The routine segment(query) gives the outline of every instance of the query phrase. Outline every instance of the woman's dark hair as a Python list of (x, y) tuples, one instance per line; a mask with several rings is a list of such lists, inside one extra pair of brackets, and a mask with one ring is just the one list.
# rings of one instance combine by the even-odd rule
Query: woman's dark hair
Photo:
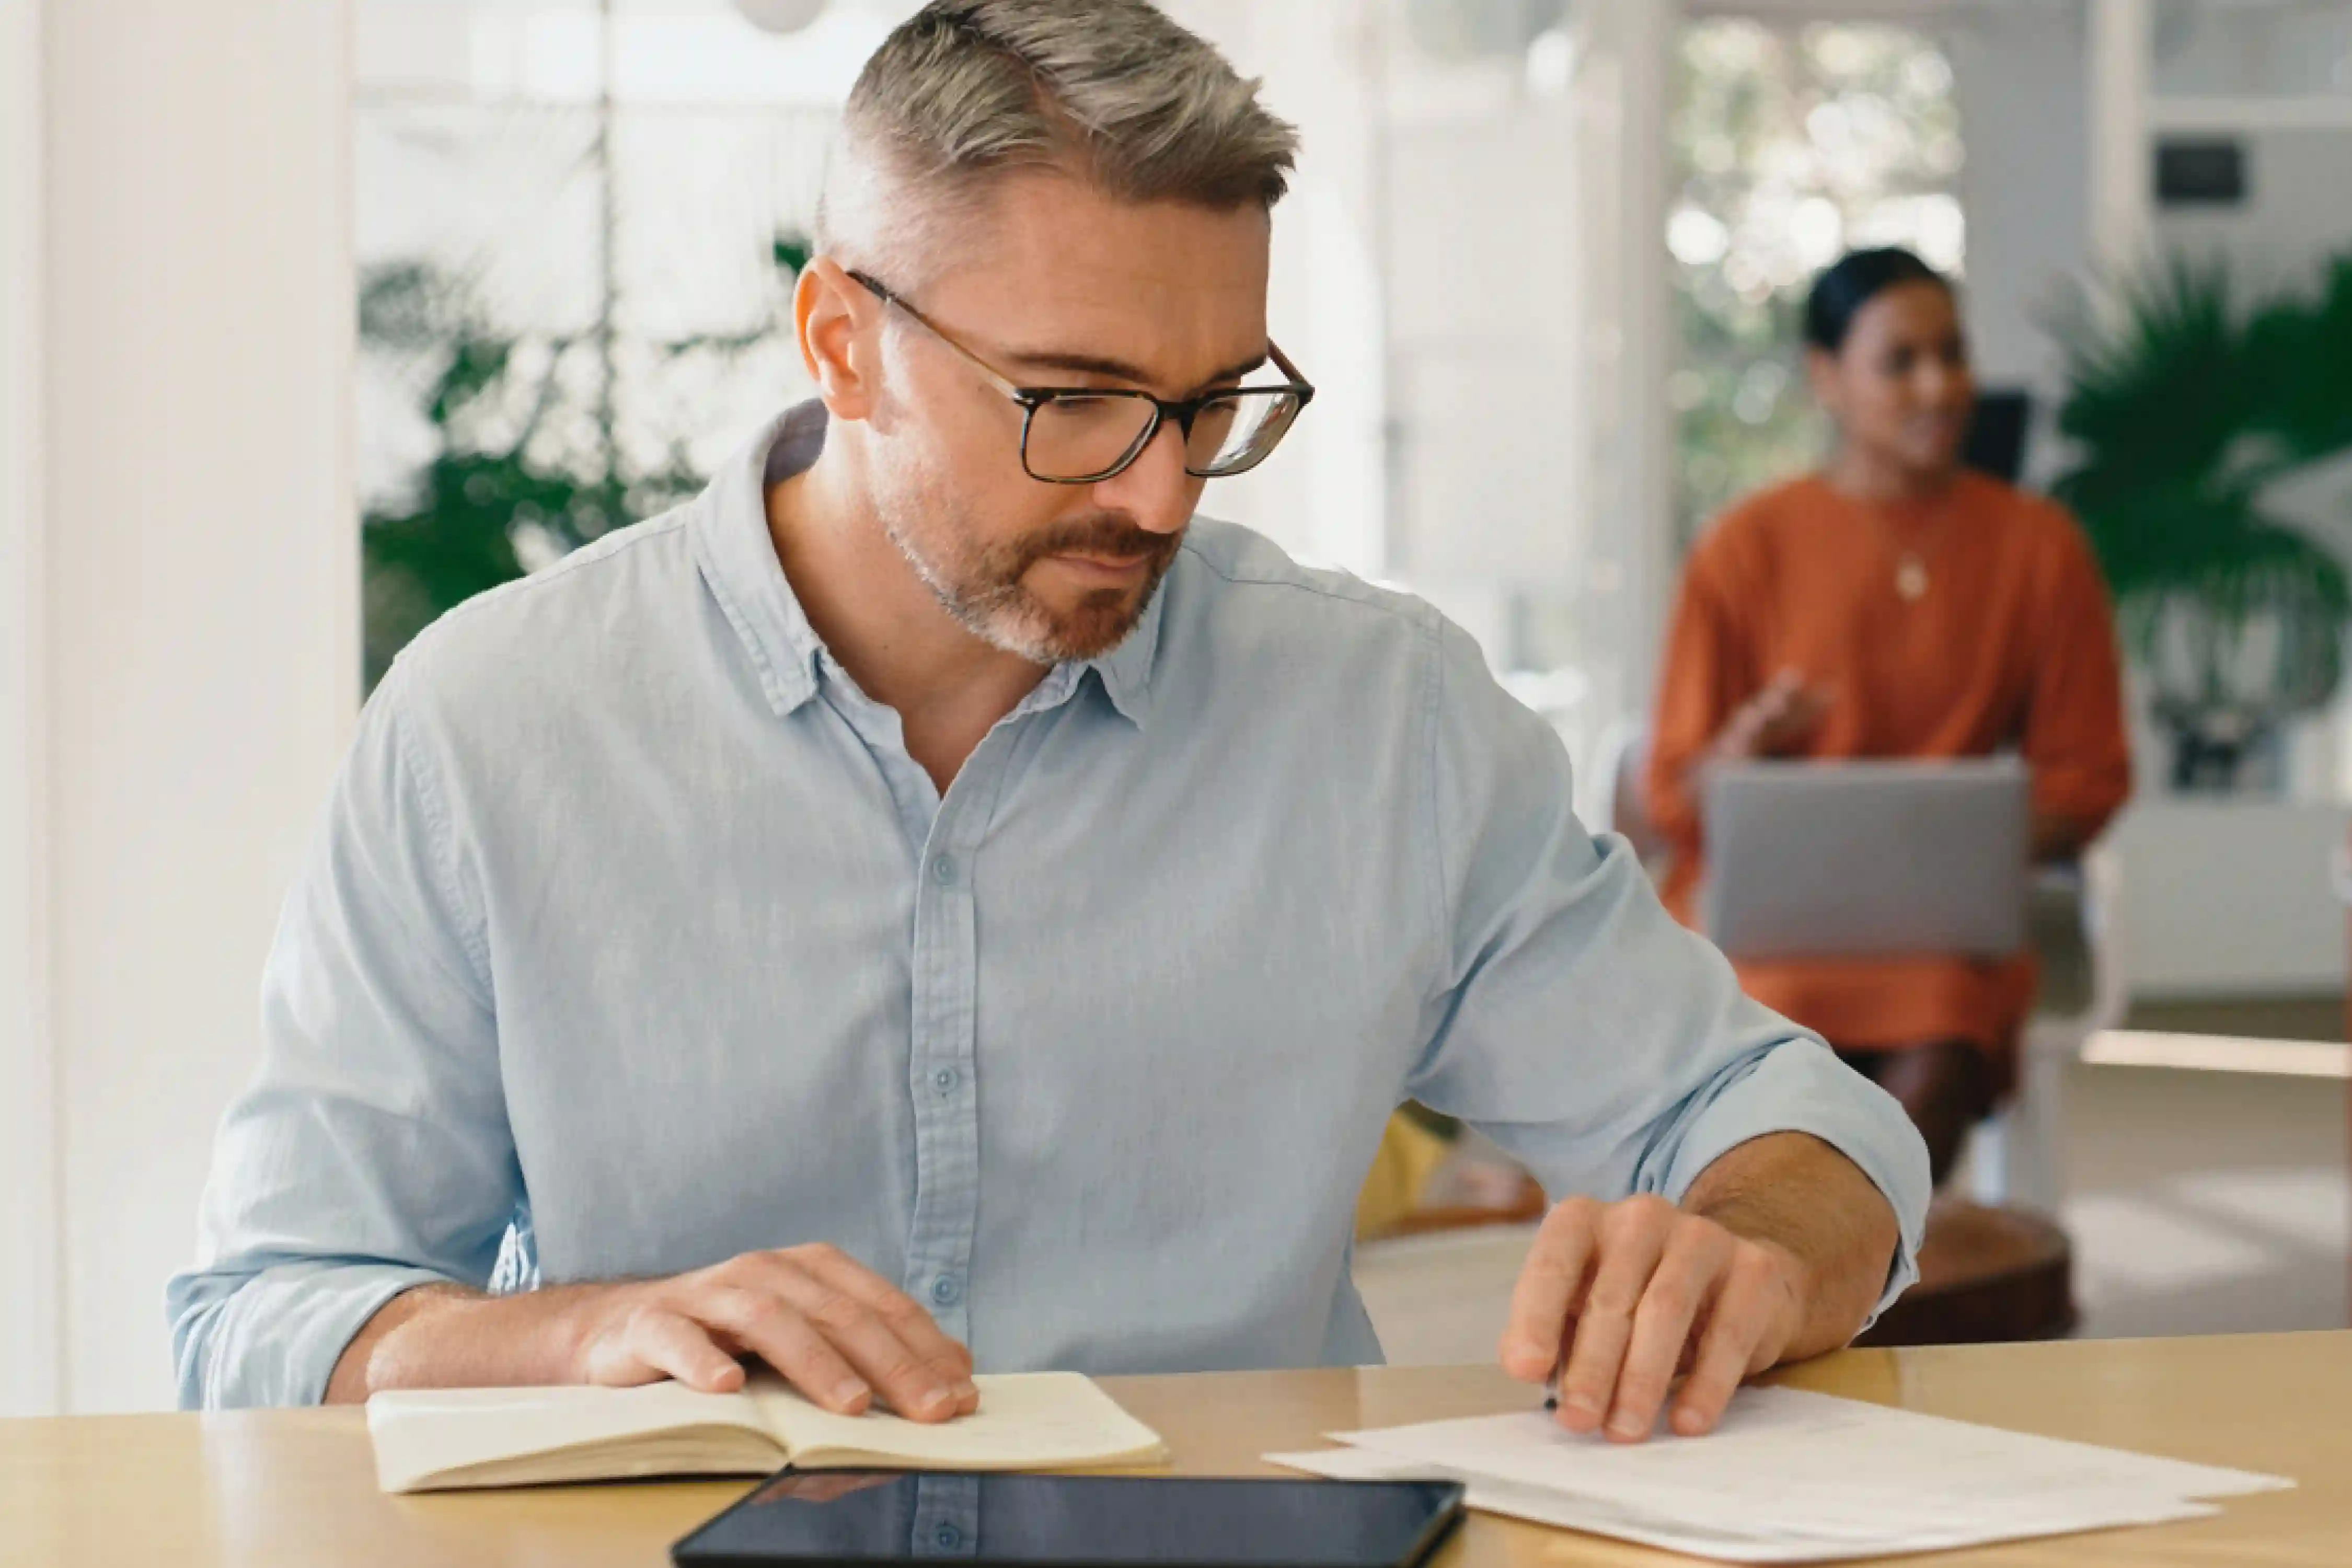
[(1891, 287), (1916, 282), (1931, 282), (1951, 292), (1950, 281), (1911, 251), (1897, 247), (1852, 251), (1818, 276), (1807, 298), (1804, 313), (1804, 334), (1807, 344), (1833, 354), (1841, 350), (1857, 315), (1871, 300)]

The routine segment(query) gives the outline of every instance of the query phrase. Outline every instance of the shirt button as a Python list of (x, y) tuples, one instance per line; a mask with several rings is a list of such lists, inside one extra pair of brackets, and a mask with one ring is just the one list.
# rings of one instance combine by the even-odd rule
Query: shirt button
[(941, 887), (952, 887), (956, 881), (957, 870), (954, 859), (950, 856), (943, 854), (934, 858), (931, 868), (934, 880)]
[(943, 1552), (955, 1552), (962, 1543), (962, 1533), (953, 1523), (942, 1523), (937, 1529), (934, 1538), (937, 1547)]
[(953, 1306), (959, 1300), (961, 1293), (961, 1282), (953, 1275), (943, 1275), (936, 1279), (930, 1291), (931, 1298), (936, 1304), (944, 1307)]
[(933, 1075), (933, 1084), (941, 1096), (951, 1094), (959, 1085), (961, 1074), (955, 1068), (941, 1068)]

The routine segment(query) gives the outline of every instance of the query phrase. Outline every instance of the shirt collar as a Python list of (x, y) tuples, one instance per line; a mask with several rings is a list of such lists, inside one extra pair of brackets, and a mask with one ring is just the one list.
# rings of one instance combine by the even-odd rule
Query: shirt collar
[(782, 569), (767, 521), (765, 494), (770, 483), (809, 468), (823, 448), (825, 426), (823, 405), (813, 401), (791, 407), (764, 425), (753, 438), (723, 464), (699, 500), (695, 529), (698, 561), (709, 587), (751, 657), (768, 700), (779, 716), (788, 715), (815, 695), (822, 645)]
[[(822, 403), (812, 399), (785, 409), (722, 466), (701, 497), (695, 524), (698, 558), (705, 580), (754, 662), (765, 696), (779, 716), (790, 714), (816, 694), (825, 650), (782, 572), (768, 526), (766, 490), (811, 467), (824, 449), (828, 416)], [(1105, 655), (1051, 671), (1035, 694), (1045, 706), (1075, 691), (1081, 675), (1091, 668), (1116, 710), (1139, 728), (1145, 722), (1168, 584), (1164, 578), (1127, 639)]]

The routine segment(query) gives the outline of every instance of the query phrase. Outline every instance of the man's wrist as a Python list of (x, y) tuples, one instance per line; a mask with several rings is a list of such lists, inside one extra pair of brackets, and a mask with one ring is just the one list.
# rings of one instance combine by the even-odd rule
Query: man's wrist
[(594, 1299), (605, 1293), (603, 1288), (568, 1288), (495, 1297), (450, 1282), (419, 1286), (393, 1298), (354, 1337), (336, 1364), (327, 1389), (328, 1403), (355, 1403), (389, 1389), (460, 1386), (534, 1385), (580, 1381), (585, 1350), (595, 1331)]
[(1790, 1269), (1803, 1321), (1787, 1356), (1796, 1360), (1843, 1346), (1867, 1322), (1902, 1247), (1898, 1216), (1888, 1196), (1839, 1149), (1811, 1134), (1792, 1131), (1766, 1135), (1730, 1150), (1698, 1176), (1681, 1205), (1747, 1240), (1766, 1247)]

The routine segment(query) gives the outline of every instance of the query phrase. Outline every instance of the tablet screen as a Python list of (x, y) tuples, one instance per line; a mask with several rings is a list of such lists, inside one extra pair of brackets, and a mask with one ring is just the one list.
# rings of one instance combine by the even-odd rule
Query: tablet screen
[(992, 1564), (1181, 1564), (1194, 1568), (1406, 1568), (1428, 1554), (1460, 1512), (1461, 1489), (1454, 1483), (924, 1474), (854, 1471), (783, 1472), (673, 1548), (681, 1568), (777, 1563), (895, 1563), (915, 1559)]

